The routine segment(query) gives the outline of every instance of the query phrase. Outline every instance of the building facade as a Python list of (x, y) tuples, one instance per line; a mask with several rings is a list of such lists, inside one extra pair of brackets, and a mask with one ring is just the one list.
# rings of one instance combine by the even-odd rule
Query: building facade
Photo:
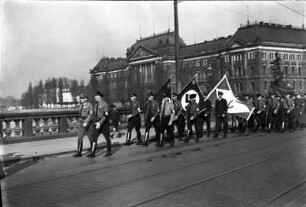
[[(247, 93), (252, 94), (258, 93), (267, 94), (270, 84), (273, 78), (271, 61), (275, 59), (275, 52), (281, 55), (281, 70), (284, 75), (284, 80), (293, 88), (296, 93), (305, 93), (306, 89), (306, 30), (302, 28), (294, 28), (289, 25), (270, 24), (262, 22), (258, 22), (250, 25), (241, 26), (233, 35), (203, 42), (198, 44), (186, 45), (183, 40), (180, 40), (180, 60), (181, 68), (179, 80), (183, 86), (196, 74), (198, 74), (198, 83), (203, 92), (205, 91), (209, 92), (226, 72), (233, 91), (238, 95)], [(176, 85), (175, 66), (175, 57), (174, 32), (168, 32), (139, 40), (127, 50), (126, 57), (118, 60), (114, 59), (112, 63), (102, 64), (102, 59), (98, 64), (90, 73), (102, 83), (103, 90), (108, 91), (108, 100), (112, 102), (128, 100), (127, 94), (132, 91), (140, 95), (140, 100), (144, 102), (147, 92), (150, 91), (156, 92), (169, 77), (172, 77), (172, 84)], [(109, 75), (117, 72), (119, 75)], [(124, 64), (118, 64), (118, 62), (124, 62)], [(114, 65), (118, 67), (111, 67)]]

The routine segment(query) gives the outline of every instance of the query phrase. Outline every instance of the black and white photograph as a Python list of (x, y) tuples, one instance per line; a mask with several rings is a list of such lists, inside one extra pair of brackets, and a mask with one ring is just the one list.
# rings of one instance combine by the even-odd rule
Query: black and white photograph
[(231, 1), (171, 0), (165, 1), (43, 0), (0, 0), (0, 207), (211, 207), (306, 207), (306, 119), (306, 1)]

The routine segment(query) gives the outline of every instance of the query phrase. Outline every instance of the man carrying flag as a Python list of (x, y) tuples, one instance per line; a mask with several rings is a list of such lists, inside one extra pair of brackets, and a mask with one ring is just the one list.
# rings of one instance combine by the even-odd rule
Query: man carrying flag
[(210, 93), (208, 95), (206, 99), (210, 100), (212, 104), (215, 103), (218, 97), (218, 92), (222, 92), (223, 93), (222, 98), (226, 100), (228, 105), (228, 114), (235, 114), (235, 115), (244, 119), (249, 120), (250, 117), (254, 109), (255, 108), (250, 105), (248, 105), (243, 103), (237, 99), (232, 91), (226, 75), (226, 73), (223, 77)]
[(192, 133), (192, 128), (193, 124), (196, 131), (196, 141), (199, 141), (199, 139), (203, 134), (203, 123), (202, 119), (199, 115), (200, 111), (204, 110), (204, 98), (202, 93), (199, 87), (198, 86), (196, 79), (197, 77), (197, 73), (184, 88), (181, 92), (178, 97), (181, 101), (182, 107), (186, 112), (185, 116), (186, 116), (187, 127), (188, 129), (185, 140), (185, 142), (188, 142)]

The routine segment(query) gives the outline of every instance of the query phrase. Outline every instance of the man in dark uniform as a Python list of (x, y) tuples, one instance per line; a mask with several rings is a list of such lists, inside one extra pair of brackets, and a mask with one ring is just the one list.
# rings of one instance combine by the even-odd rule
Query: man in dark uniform
[(167, 97), (167, 96), (162, 100), (161, 109), (161, 114), (160, 112), (161, 119), (161, 123), (160, 132), (161, 140), (159, 145), (158, 146), (162, 148), (165, 142), (165, 131), (167, 131), (167, 139), (170, 143), (171, 147), (175, 146), (174, 145), (174, 132), (173, 134), (174, 128), (173, 124), (175, 112), (174, 108), (174, 104), (171, 102), (170, 97)]
[(183, 113), (183, 110), (181, 102), (178, 99), (178, 94), (173, 92), (172, 99), (174, 106), (175, 113), (174, 120), (174, 124), (176, 125), (179, 139), (180, 141), (184, 137), (185, 121)]
[(95, 154), (97, 146), (97, 141), (100, 134), (102, 133), (106, 141), (107, 153), (106, 151), (105, 157), (110, 156), (111, 156), (111, 142), (109, 128), (109, 107), (107, 103), (103, 100), (104, 95), (102, 92), (98, 91), (95, 94), (95, 100), (96, 102), (93, 111), (93, 139), (93, 144), (92, 148), (91, 153), (87, 155), (88, 157), (93, 158), (95, 157)]
[(302, 130), (303, 128), (304, 119), (305, 109), (305, 103), (300, 93), (299, 95), (298, 93), (296, 101), (297, 118), (298, 125)]
[(215, 133), (214, 138), (218, 138), (218, 135), (222, 125), (223, 125), (224, 138), (226, 138), (227, 134), (228, 122), (227, 117), (228, 105), (226, 100), (222, 98), (223, 94), (224, 93), (219, 91), (218, 94), (218, 98), (215, 103), (215, 107), (216, 125), (216, 129)]
[(127, 132), (126, 141), (125, 145), (130, 145), (131, 143), (131, 135), (133, 128), (135, 128), (137, 135), (137, 143), (135, 144), (139, 145), (142, 144), (140, 128), (141, 128), (140, 105), (139, 101), (137, 100), (137, 96), (135, 93), (131, 93), (130, 97), (131, 101), (130, 108), (130, 113), (127, 117), (128, 121)]
[(82, 155), (83, 143), (83, 139), (85, 135), (87, 135), (90, 141), (90, 142), (92, 146), (92, 128), (91, 121), (93, 112), (93, 108), (91, 103), (88, 102), (88, 98), (85, 94), (81, 94), (80, 97), (80, 105), (79, 116), (80, 114), (79, 120), (77, 125), (77, 129), (78, 143), (77, 150), (76, 154), (72, 155), (75, 157), (81, 157)]
[(210, 137), (211, 127), (211, 101), (207, 99), (207, 97), (208, 93), (206, 92), (203, 94), (204, 98), (204, 106), (202, 112), (201, 111), (200, 116), (204, 122), (205, 124), (206, 122), (207, 130), (207, 137)]
[[(244, 128), (245, 135), (248, 135), (251, 130), (253, 129), (254, 125), (254, 113), (253, 111), (251, 115), (250, 115), (249, 119), (244, 121), (245, 123), (244, 122), (244, 126), (245, 130)], [(254, 107), (253, 101), (249, 94), (245, 94), (245, 99), (244, 103), (248, 106), (252, 108), (253, 107)]]
[(156, 134), (156, 138), (157, 144), (156, 142), (157, 147), (159, 145), (160, 137), (160, 121), (159, 112), (160, 114), (159, 104), (154, 98), (154, 94), (150, 92), (148, 95), (148, 100), (149, 100), (147, 104), (144, 117), (145, 123), (145, 136), (144, 145), (147, 146), (148, 146), (149, 142), (149, 132), (152, 126), (154, 126)]
[(197, 103), (196, 102), (196, 94), (192, 94), (189, 96), (190, 100), (187, 106), (186, 107), (186, 113), (187, 131), (185, 141), (187, 144), (189, 141), (190, 137), (192, 134), (192, 128), (193, 124), (196, 131), (196, 140), (194, 141), (198, 142), (200, 137), (201, 137), (201, 128), (199, 127), (202, 127), (202, 131), (203, 129), (203, 122), (201, 126), (201, 122), (201, 121), (199, 117), (199, 108)]
[(254, 128), (255, 132), (256, 132), (260, 126), (263, 129), (261, 130), (265, 130), (266, 120), (266, 105), (265, 101), (262, 96), (261, 94), (257, 94), (257, 100), (255, 106), (256, 113), (255, 120), (256, 118), (255, 130)]
[(280, 103), (279, 101), (276, 97), (274, 93), (272, 93), (271, 96), (271, 102), (268, 107), (268, 133), (272, 131), (270, 130), (278, 131), (279, 129), (279, 118), (280, 114), (279, 111), (280, 107)]
[(287, 111), (286, 114), (288, 122), (288, 127), (290, 131), (290, 132), (294, 131), (295, 126), (294, 125), (294, 110), (295, 106), (294, 101), (290, 96), (290, 94), (286, 94), (285, 102), (284, 107)]

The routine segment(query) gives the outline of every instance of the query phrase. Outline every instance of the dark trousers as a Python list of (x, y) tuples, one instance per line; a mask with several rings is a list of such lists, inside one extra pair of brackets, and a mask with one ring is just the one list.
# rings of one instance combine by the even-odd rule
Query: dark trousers
[(160, 132), (162, 136), (162, 138), (161, 142), (163, 143), (165, 141), (165, 137), (164, 135), (165, 131), (167, 131), (167, 135), (168, 139), (167, 141), (172, 142), (174, 142), (174, 135), (173, 130), (174, 132), (173, 127), (174, 127), (173, 123), (169, 127), (169, 123), (171, 116), (169, 115), (170, 116), (165, 116), (161, 118), (161, 121)]
[(95, 133), (94, 131), (93, 136), (93, 142), (97, 142), (99, 135), (102, 133), (106, 141), (106, 143), (107, 151), (111, 152), (111, 142), (109, 128), (109, 124), (108, 122), (104, 122), (100, 127), (99, 129), (95, 129), (96, 125), (95, 124), (93, 125)]
[(178, 137), (181, 138), (185, 137), (184, 136), (185, 124), (185, 119), (182, 115), (178, 117), (178, 118), (174, 123), (174, 125), (176, 125), (178, 133)]
[(145, 120), (145, 133), (149, 133), (150, 130), (153, 125), (156, 133), (156, 140), (159, 141), (160, 139), (160, 117), (158, 116), (157, 115), (152, 123), (151, 120), (152, 117), (147, 117)]
[(222, 126), (223, 126), (223, 129), (224, 137), (226, 137), (228, 128), (227, 116), (224, 117), (218, 116), (216, 118), (216, 129), (215, 136), (217, 137)]
[[(207, 135), (209, 138), (211, 131), (211, 121), (210, 116), (206, 116), (208, 117), (204, 117), (203, 120), (203, 125), (202, 126), (204, 126), (204, 124), (206, 124), (207, 130)], [(201, 128), (203, 129), (203, 127)]]
[(128, 120), (127, 131), (129, 133), (131, 133), (133, 128), (135, 128), (137, 135), (137, 139), (140, 143), (141, 141), (141, 134), (140, 130), (141, 126), (141, 118), (139, 114), (137, 115), (132, 117)]
[(188, 136), (192, 135), (192, 128), (193, 124), (196, 131), (196, 137), (199, 138), (203, 135), (203, 120), (199, 117), (194, 118), (196, 119), (190, 120), (188, 117), (187, 127), (189, 132), (190, 133), (186, 135)]
[(290, 130), (294, 130), (295, 129), (295, 125), (294, 122), (295, 116), (293, 111), (289, 112), (291, 113), (287, 113), (288, 127)]
[(266, 121), (266, 114), (264, 111), (259, 114), (256, 114), (256, 125), (255, 130), (256, 130), (260, 127), (262, 127), (263, 131), (265, 129)]

